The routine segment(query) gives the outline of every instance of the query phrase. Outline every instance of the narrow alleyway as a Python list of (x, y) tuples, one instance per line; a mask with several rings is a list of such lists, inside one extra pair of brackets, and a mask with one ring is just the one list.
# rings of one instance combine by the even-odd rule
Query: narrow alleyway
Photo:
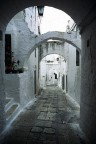
[(79, 122), (79, 108), (78, 108), (74, 105), (68, 101), (64, 93), (57, 87), (48, 87), (47, 90), (44, 90), (41, 95), (42, 96), (39, 96), (37, 100), (34, 104), (34, 105), (27, 107), (25, 112), (20, 116), (18, 118), (13, 124), (4, 139), (3, 144), (49, 144), (85, 144), (84, 136), (80, 129), (78, 124)]

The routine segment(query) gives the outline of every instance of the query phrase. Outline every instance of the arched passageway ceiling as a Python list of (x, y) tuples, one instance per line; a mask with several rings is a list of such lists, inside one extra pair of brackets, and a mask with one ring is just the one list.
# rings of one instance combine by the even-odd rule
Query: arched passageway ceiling
[[(15, 15), (22, 10), (28, 7), (40, 5), (49, 6), (57, 8), (62, 10), (71, 16), (73, 19), (77, 24), (78, 25), (87, 17), (87, 13), (89, 16), (92, 11), (93, 10), (94, 12), (93, 6), (95, 5), (95, 1), (89, 0), (73, 0), (75, 1), (69, 0), (40, 0), (42, 1), (38, 0), (1, 0), (0, 3), (0, 29), (5, 28), (8, 23), (12, 18)], [(96, 15), (96, 12), (92, 13), (95, 15)]]

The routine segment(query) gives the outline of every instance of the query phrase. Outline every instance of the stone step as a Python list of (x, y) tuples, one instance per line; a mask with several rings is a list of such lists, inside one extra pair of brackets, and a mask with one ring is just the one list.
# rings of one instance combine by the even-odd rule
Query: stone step
[(5, 101), (6, 105), (5, 106), (5, 112), (8, 111), (8, 108), (9, 110), (12, 105), (14, 101), (13, 98), (9, 98), (7, 97)]
[(14, 103), (6, 112), (6, 120), (7, 124), (14, 120), (14, 119), (19, 112), (20, 111), (20, 107), (18, 103)]

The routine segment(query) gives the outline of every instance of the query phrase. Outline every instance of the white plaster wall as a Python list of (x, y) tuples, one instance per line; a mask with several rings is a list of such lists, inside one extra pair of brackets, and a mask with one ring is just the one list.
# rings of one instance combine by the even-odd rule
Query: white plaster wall
[(81, 79), (80, 81), (81, 77), (80, 70), (80, 66), (76, 66), (76, 48), (72, 47), (74, 46), (68, 45), (67, 49), (68, 47), (68, 65), (67, 69), (68, 83), (68, 94), (79, 103), (80, 103), (80, 85)]
[[(39, 92), (39, 87), (41, 87), (39, 86), (39, 68), (38, 65), (39, 65), (39, 61), (38, 61), (38, 48), (36, 48), (36, 52), (34, 50), (33, 53), (30, 56), (27, 63), (28, 64), (28, 71), (29, 71), (31, 77), (32, 76), (33, 77), (32, 88), (34, 94), (34, 72), (36, 70), (36, 94), (38, 95)], [(36, 54), (35, 54), (36, 53)]]
[(29, 73), (31, 72), (27, 71), (26, 72), (19, 74), (6, 74), (5, 77), (5, 86), (6, 96), (9, 97), (13, 98), (14, 100), (14, 102), (18, 102), (20, 105), (21, 106), (23, 107), (34, 98), (33, 87), (32, 88), (33, 84), (33, 76)]
[(81, 65), (79, 66), (77, 66), (76, 69), (75, 82), (75, 97), (77, 98), (75, 98), (78, 103), (80, 104), (80, 100), (81, 92)]
[[(28, 47), (30, 42), (36, 34), (34, 34), (32, 33), (28, 27), (28, 25), (26, 21), (25, 23), (24, 16), (24, 12), (22, 11), (16, 15), (10, 22), (7, 27), (6, 32), (6, 34), (11, 34), (11, 40), (12, 38), (11, 42), (12, 52), (14, 52), (14, 57), (16, 61), (19, 60), (20, 62), (20, 67), (23, 67), (25, 58), (26, 50), (27, 52), (29, 48)], [(33, 22), (34, 22), (33, 24), (35, 25), (35, 22), (33, 18)], [(25, 10), (30, 14), (28, 10), (29, 9)], [(35, 27), (34, 32), (35, 33), (36, 29)], [(38, 27), (37, 28), (38, 30)]]
[(40, 78), (39, 79), (41, 89), (42, 88), (46, 88), (46, 65), (45, 61), (41, 61), (40, 64)]
[(20, 89), (20, 105), (23, 107), (33, 99), (35, 98), (34, 92), (33, 89), (34, 88), (33, 85), (33, 77), (29, 71), (24, 72), (23, 74), (19, 74), (20, 84), (19, 91)]
[[(11, 97), (13, 97), (15, 101), (19, 102), (20, 103), (22, 107), (26, 105), (29, 101), (33, 99), (35, 95), (34, 94), (34, 81), (33, 68), (37, 63), (37, 75), (38, 73), (38, 51), (36, 51), (37, 55), (37, 61), (35, 57), (32, 56), (36, 54), (31, 55), (32, 59), (27, 61), (26, 70), (28, 70), (23, 73), (19, 74), (6, 74), (5, 80), (6, 96)], [(20, 56), (27, 52), (26, 51), (28, 47), (28, 45), (34, 36), (35, 35), (28, 29), (30, 28), (24, 20), (24, 15), (23, 10), (22, 12), (18, 13), (10, 22), (7, 27), (6, 32), (7, 34), (11, 34), (12, 42), (12, 51), (14, 52), (14, 56), (16, 60), (20, 60), (20, 66), (18, 67), (23, 67), (24, 60), (23, 57)], [(34, 19), (33, 20), (35, 25), (35, 15), (33, 14), (34, 15)], [(36, 28), (36, 26), (35, 28), (35, 30), (33, 26), (33, 29), (35, 34)], [(31, 69), (31, 65), (34, 65), (33, 66)], [(31, 60), (31, 64), (30, 63)], [(30, 70), (32, 69), (32, 71)], [(9, 84), (10, 82), (10, 86)], [(38, 26), (37, 28), (38, 29)], [(38, 85), (38, 82), (37, 83)]]
[[(58, 81), (58, 85), (61, 89), (62, 87), (62, 76), (65, 75), (66, 75), (67, 68), (66, 63), (65, 61), (61, 61), (60, 63), (59, 74)], [(65, 85), (65, 84), (64, 83), (64, 85)]]
[(4, 80), (5, 82), (5, 87), (6, 97), (9, 97), (14, 99), (15, 101), (20, 103), (20, 87), (19, 89), (20, 85), (19, 75), (17, 74), (5, 74)]
[(30, 30), (32, 32), (37, 35), (38, 35), (38, 30), (39, 20), (37, 8), (35, 5), (34, 7), (26, 8), (25, 11), (25, 20), (27, 23), (28, 27)]
[(69, 45), (68, 50), (68, 57), (69, 55), (68, 60), (68, 70), (67, 74), (68, 78), (68, 94), (74, 98), (75, 98), (75, 81), (76, 67), (76, 49), (74, 47), (70, 47)]
[(36, 62), (36, 90), (38, 96), (40, 93), (40, 89), (39, 76), (39, 52), (37, 47), (36, 49), (36, 58), (35, 56)]

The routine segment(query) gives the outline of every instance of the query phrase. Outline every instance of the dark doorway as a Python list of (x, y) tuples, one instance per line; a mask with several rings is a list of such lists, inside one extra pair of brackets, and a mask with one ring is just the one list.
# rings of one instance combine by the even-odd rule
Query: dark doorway
[(55, 79), (57, 79), (57, 75), (58, 74), (54, 73), (55, 77)]
[(66, 93), (68, 90), (67, 79), (67, 74), (66, 77)]
[(34, 94), (36, 94), (36, 70), (34, 70)]
[(76, 50), (76, 66), (79, 66), (80, 64), (80, 57), (79, 52), (80, 51)]
[(65, 80), (65, 76), (63, 74), (62, 79), (62, 89), (64, 90), (65, 85), (64, 87), (65, 82), (64, 84)]

